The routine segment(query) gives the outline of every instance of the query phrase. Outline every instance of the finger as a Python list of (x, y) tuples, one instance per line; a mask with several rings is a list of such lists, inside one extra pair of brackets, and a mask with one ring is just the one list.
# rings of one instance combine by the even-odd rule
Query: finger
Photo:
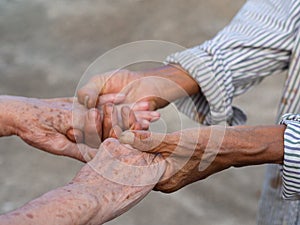
[(129, 130), (143, 130), (141, 123), (137, 121), (138, 122), (136, 122), (131, 126)]
[(154, 122), (160, 119), (160, 113), (156, 111), (135, 111), (134, 113), (136, 118), (138, 119), (136, 120), (146, 120), (152, 122)]
[(118, 115), (117, 117), (117, 112), (113, 104), (105, 104), (103, 107), (103, 115), (102, 140), (104, 140), (109, 137), (110, 132), (113, 126), (117, 125), (117, 121)]
[(95, 109), (90, 109), (86, 115), (85, 117), (84, 128), (84, 140), (87, 145), (91, 147), (98, 148), (101, 143), (102, 132), (102, 128), (101, 117), (99, 111)]
[(150, 122), (149, 121), (144, 119), (137, 121), (135, 114), (136, 113), (127, 106), (125, 106), (121, 108), (121, 112), (123, 127), (124, 130), (148, 130), (150, 126)]
[(137, 102), (133, 104), (131, 108), (133, 109), (131, 110), (138, 111), (148, 111), (150, 107), (150, 103), (149, 102), (141, 101), (142, 102)]
[(78, 95), (78, 99), (80, 103), (84, 105), (85, 107), (89, 109), (89, 108), (93, 108), (97, 106), (98, 97), (99, 93), (95, 91), (89, 90), (85, 90), (85, 96), (83, 93), (82, 95), (84, 95), (83, 97), (79, 97), (79, 95)]
[(50, 152), (57, 155), (66, 156), (79, 160), (83, 162), (86, 162), (90, 160), (96, 155), (98, 149), (94, 149), (87, 146), (83, 144), (78, 144), (74, 143), (67, 139), (64, 135), (57, 133), (51, 140), (51, 142), (49, 142), (49, 146), (47, 146), (47, 152)]
[(144, 130), (148, 130), (150, 126), (150, 122), (147, 120), (143, 120), (139, 121), (139, 122), (141, 126), (141, 129)]
[(161, 133), (154, 133), (147, 131), (126, 131), (121, 134), (121, 135), (119, 139), (120, 142), (124, 144), (128, 144), (137, 149), (141, 151), (145, 151), (151, 153), (157, 153), (161, 151), (161, 149), (167, 145), (166, 140), (166, 135)]
[(66, 137), (70, 140), (75, 143), (83, 143), (84, 139), (84, 134), (82, 133), (83, 132), (77, 129), (69, 128), (71, 129), (67, 130), (66, 135)]
[(122, 133), (122, 129), (118, 126), (117, 125), (113, 127), (110, 132), (109, 137), (112, 138), (118, 139)]
[(88, 162), (92, 160), (96, 155), (98, 151), (98, 149), (96, 148), (92, 148), (84, 144), (77, 144), (77, 148), (80, 150), (78, 152), (79, 156), (78, 160), (81, 160), (83, 162)]
[(125, 100), (126, 96), (122, 93), (115, 93), (113, 94), (106, 94), (99, 96), (98, 103), (97, 107), (98, 106), (99, 106), (103, 105), (107, 103), (112, 103), (117, 104), (121, 103)]
[(121, 108), (121, 114), (123, 126), (124, 129), (126, 130), (130, 129), (130, 128), (133, 124), (137, 122), (137, 120), (134, 113), (128, 106), (125, 106)]
[(78, 101), (82, 104), (83, 104), (88, 108), (93, 108), (96, 106), (99, 94), (100, 94), (101, 90), (105, 83), (106, 82), (99, 77), (101, 76), (96, 76), (92, 78), (91, 77), (90, 81), (77, 92), (78, 96)]

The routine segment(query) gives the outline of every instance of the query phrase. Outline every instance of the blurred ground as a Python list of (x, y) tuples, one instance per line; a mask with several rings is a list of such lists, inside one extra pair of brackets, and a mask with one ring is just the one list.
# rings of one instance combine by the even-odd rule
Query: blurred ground
[[(78, 82), (88, 65), (96, 58), (108, 50), (121, 44), (139, 40), (158, 39), (177, 43), (185, 47), (190, 47), (212, 37), (220, 29), (227, 24), (244, 2), (243, 0), (209, 0), (175, 0), (171, 1), (161, 0), (144, 1), (138, 0), (115, 1), (103, 0), (99, 1), (91, 0), (82, 1), (78, 0), (54, 0), (50, 1), (36, 0), (0, 0), (0, 94), (46, 97), (73, 96)], [(203, 224), (246, 225), (255, 224), (257, 207), (264, 170), (263, 166), (228, 170), (169, 195), (152, 193), (131, 211), (109, 223), (113, 225), (172, 224), (180, 225), (184, 224), (195, 225)], [(48, 155), (26, 145), (16, 138), (2, 138), (0, 142), (0, 212), (4, 213), (17, 207), (49, 190), (68, 182), (83, 164), (70, 159)], [(266, 80), (258, 87), (236, 100), (236, 104), (243, 108), (248, 114), (249, 124), (272, 124), (275, 118), (276, 108), (283, 82), (283, 75), (277, 75)], [(173, 122), (168, 115), (166, 121)], [(264, 98), (259, 97), (264, 93)], [(187, 121), (187, 126), (192, 125)]]

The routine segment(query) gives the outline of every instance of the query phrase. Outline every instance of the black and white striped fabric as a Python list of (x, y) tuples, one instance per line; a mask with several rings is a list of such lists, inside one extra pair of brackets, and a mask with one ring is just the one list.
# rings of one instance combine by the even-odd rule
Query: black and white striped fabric
[[(180, 64), (199, 84), (203, 93), (193, 96), (198, 114), (205, 115), (204, 124), (215, 124), (225, 119), (230, 124), (235, 125), (244, 123), (246, 118), (242, 115), (240, 111), (236, 111), (232, 106), (232, 100), (234, 96), (241, 94), (248, 90), (252, 86), (259, 83), (265, 77), (288, 68), (298, 26), (300, 14), (298, 14), (299, 6), (291, 1), (274, 1), (249, 0), (244, 6), (229, 25), (216, 35), (216, 37), (200, 45), (182, 52), (175, 53), (167, 58), (167, 63), (173, 63)], [(182, 111), (195, 119), (198, 118), (194, 109), (185, 104), (183, 100), (178, 104)]]
[[(192, 96), (194, 105), (184, 99), (177, 101), (177, 105), (181, 111), (194, 119), (207, 125), (220, 123), (225, 121), (232, 126), (245, 123), (246, 117), (242, 111), (232, 106), (232, 101), (234, 97), (243, 93), (256, 84), (260, 83), (262, 79), (279, 71), (289, 70), (288, 77), (279, 111), (281, 114), (290, 112), (295, 114), (299, 113), (300, 103), (300, 92), (299, 88), (300, 82), (300, 33), (299, 29), (300, 21), (300, 0), (248, 0), (229, 25), (222, 30), (211, 40), (207, 41), (201, 45), (171, 55), (166, 59), (168, 63), (178, 64), (182, 67), (198, 82), (202, 92)], [(300, 129), (300, 120), (294, 120), (290, 124), (285, 116), (284, 123), (288, 124), (285, 136), (285, 167), (283, 167), (283, 198), (288, 199), (295, 199), (295, 196), (300, 196), (300, 175), (294, 176), (300, 173)], [(295, 154), (299, 154), (298, 167), (288, 167), (289, 160), (294, 160)], [(297, 130), (297, 134), (293, 133), (295, 139), (291, 140), (288, 136), (292, 129)], [(274, 210), (274, 215), (281, 215)], [(274, 199), (273, 206), (277, 204)], [(278, 200), (278, 204), (283, 203)], [(279, 166), (276, 170), (280, 171)]]
[(285, 124), (287, 127), (285, 131), (284, 138), (284, 153), (283, 176), (283, 183), (284, 187), (283, 196), (287, 199), (299, 198), (300, 194), (300, 136), (300, 115), (291, 114), (287, 114), (282, 117), (281, 124)]

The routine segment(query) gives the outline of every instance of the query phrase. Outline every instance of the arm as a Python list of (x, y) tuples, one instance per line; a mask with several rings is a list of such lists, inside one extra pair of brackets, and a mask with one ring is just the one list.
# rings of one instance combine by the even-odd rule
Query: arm
[(199, 92), (199, 87), (196, 81), (191, 77), (181, 67), (174, 65), (167, 65), (161, 67), (148, 70), (135, 72), (136, 71), (123, 70), (113, 71), (92, 77), (88, 83), (78, 91), (78, 101), (90, 108), (102, 105), (103, 102), (110, 98), (112, 101), (119, 102), (119, 96), (126, 96), (126, 98), (122, 100), (126, 103), (134, 103), (134, 105), (140, 102), (148, 103), (148, 107), (144, 110), (153, 110), (164, 107), (166, 105), (170, 102), (182, 97), (194, 94)]
[[(172, 55), (167, 58), (168, 66), (146, 71), (135, 72), (129, 71), (116, 71), (92, 78), (90, 82), (78, 92), (79, 102), (83, 104), (87, 98), (88, 106), (92, 107), (98, 102), (98, 96), (113, 93), (118, 93), (127, 87), (126, 100), (130, 102), (135, 102), (144, 97), (144, 89), (149, 93), (157, 97), (147, 98), (153, 110), (165, 106), (167, 102), (189, 94), (197, 105), (193, 105), (185, 99), (176, 103), (180, 110), (192, 118), (205, 124), (216, 124), (225, 120), (232, 125), (237, 125), (245, 122), (246, 118), (242, 112), (232, 106), (233, 97), (242, 93), (261, 81), (265, 77), (288, 68), (297, 26), (298, 15), (296, 9), (296, 2), (289, 2), (279, 1), (278, 5), (271, 2), (249, 0), (229, 25), (217, 34), (215, 38), (200, 45)], [(146, 77), (152, 77), (153, 83), (159, 83), (159, 77), (179, 84), (179, 88), (168, 86), (167, 82), (156, 87), (147, 81), (145, 87), (139, 89), (139, 85), (129, 85), (130, 82), (143, 79)], [(181, 86), (187, 94), (177, 93)], [(167, 92), (162, 94), (161, 89)], [(177, 67), (172, 67), (175, 63)]]
[[(155, 184), (160, 178), (164, 170), (164, 164), (158, 163), (161, 161), (159, 157), (149, 154), (140, 152), (134, 149), (130, 149), (122, 145), (116, 139), (107, 139), (101, 146), (96, 156), (82, 168), (73, 180), (67, 185), (49, 192), (18, 209), (10, 213), (0, 216), (1, 224), (22, 224), (26, 225), (51, 224), (59, 224), (63, 225), (74, 224), (93, 224), (98, 225), (112, 219), (125, 212), (140, 201), (145, 195), (151, 191)], [(145, 173), (137, 173), (135, 167), (143, 167)], [(119, 182), (125, 175), (127, 182), (126, 184)], [(111, 173), (104, 173), (109, 170)], [(120, 164), (122, 168), (119, 169)]]
[(207, 177), (213, 174), (228, 168), (255, 165), (269, 163), (282, 164), (283, 160), (284, 146), (283, 135), (285, 128), (284, 124), (276, 126), (248, 126), (226, 127), (216, 126), (188, 129), (169, 134), (164, 134), (134, 131), (127, 131), (121, 135), (120, 141), (131, 145), (139, 150), (151, 153), (160, 153), (165, 159), (167, 163), (167, 169), (159, 183), (155, 189), (165, 192), (173, 192), (189, 184)]
[(299, 18), (298, 7), (295, 2), (278, 1), (274, 3), (271, 1), (262, 1), (248, 0), (244, 6), (228, 26), (221, 31), (212, 39), (200, 45), (172, 55), (167, 58), (167, 62), (178, 64), (190, 74), (200, 85), (203, 95), (200, 94), (192, 96), (193, 100), (198, 103), (196, 106), (197, 110), (183, 101), (178, 103), (179, 109), (192, 118), (198, 119), (198, 115), (194, 112), (200, 113), (200, 119), (205, 124), (217, 124), (218, 122), (226, 120), (229, 124), (236, 125), (245, 122), (246, 118), (241, 112), (232, 107), (232, 103), (233, 97), (244, 92), (254, 85), (257, 84), (265, 77), (288, 68), (293, 46), (294, 39), (297, 32), (297, 22)]

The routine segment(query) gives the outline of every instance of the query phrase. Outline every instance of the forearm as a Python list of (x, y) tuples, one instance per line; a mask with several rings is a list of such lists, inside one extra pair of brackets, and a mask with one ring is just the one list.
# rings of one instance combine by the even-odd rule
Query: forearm
[[(42, 224), (46, 225), (55, 224), (67, 225), (68, 224), (87, 224), (100, 209), (97, 197), (91, 194), (87, 188), (78, 184), (71, 184), (64, 187), (56, 189), (45, 194), (37, 199), (30, 202), (18, 209), (10, 213), (0, 216), (0, 220), (2, 225), (14, 224), (35, 225)], [(101, 224), (99, 220), (99, 223), (92, 223), (95, 224)]]
[(169, 64), (161, 67), (144, 71), (143, 73), (146, 77), (151, 76), (153, 76), (163, 78), (169, 80), (175, 84), (171, 90), (165, 90), (171, 93), (170, 94), (174, 100), (178, 99), (176, 98), (185, 97), (183, 96), (177, 95), (181, 93), (178, 90), (179, 87), (183, 89), (188, 95), (192, 95), (197, 93), (201, 91), (198, 84), (183, 68), (178, 65), (173, 64)]
[(283, 164), (284, 146), (284, 135), (285, 125), (275, 125), (273, 126), (242, 126), (232, 127), (226, 128), (224, 139), (220, 151), (227, 152), (230, 158), (231, 166), (239, 167), (242, 166), (254, 165), (270, 163), (277, 164)]
[(13, 225), (17, 224), (30, 225), (50, 225), (54, 224), (67, 225), (82, 224), (99, 225), (111, 220), (127, 211), (136, 204), (147, 194), (153, 189), (154, 185), (155, 184), (143, 187), (136, 187), (117, 184), (100, 177), (101, 183), (93, 181), (84, 184), (80, 184), (81, 180), (76, 184), (72, 184), (53, 190), (30, 202), (18, 209), (7, 214), (0, 216), (0, 221), (1, 225)]
[(9, 136), (15, 134), (14, 123), (12, 116), (13, 116), (11, 110), (10, 111), (10, 106), (13, 102), (16, 97), (6, 96), (0, 96), (0, 137), (5, 136)]
[[(197, 160), (195, 168), (190, 173), (188, 182), (183, 184), (182, 186), (205, 178), (211, 175), (231, 167), (239, 167), (264, 164), (283, 164), (284, 146), (284, 134), (285, 126), (279, 125), (275, 126), (243, 126), (229, 127), (213, 126), (201, 128), (197, 131), (199, 135), (194, 155)], [(187, 136), (192, 137), (193, 133)]]

